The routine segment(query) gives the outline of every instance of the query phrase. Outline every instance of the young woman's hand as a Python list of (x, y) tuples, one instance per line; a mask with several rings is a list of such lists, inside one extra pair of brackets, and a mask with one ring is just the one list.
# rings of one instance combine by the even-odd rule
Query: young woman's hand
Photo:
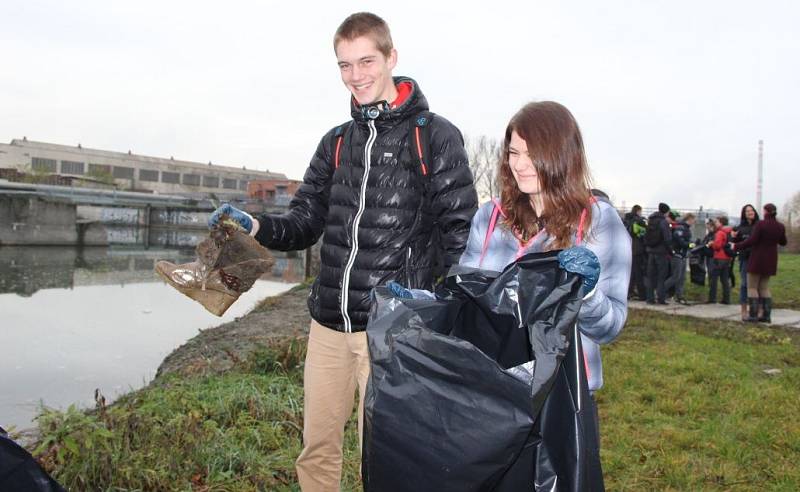
[(596, 255), (589, 249), (581, 246), (577, 246), (563, 250), (558, 254), (558, 258), (560, 267), (569, 272), (575, 273), (583, 277), (583, 290), (584, 294), (591, 292), (596, 285), (599, 278), (600, 270), (600, 262)]

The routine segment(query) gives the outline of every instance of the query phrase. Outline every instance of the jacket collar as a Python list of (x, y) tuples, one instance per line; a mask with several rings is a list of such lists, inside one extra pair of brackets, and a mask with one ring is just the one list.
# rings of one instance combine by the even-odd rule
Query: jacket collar
[(407, 97), (400, 105), (393, 109), (389, 107), (389, 103), (385, 101), (381, 101), (373, 104), (360, 106), (351, 96), (351, 117), (359, 124), (366, 124), (369, 120), (374, 120), (377, 127), (390, 127), (421, 112), (429, 109), (427, 101), (419, 88), (418, 84), (412, 79), (408, 77), (399, 76), (393, 78), (395, 85), (402, 83), (410, 83), (411, 87), (410, 93)]

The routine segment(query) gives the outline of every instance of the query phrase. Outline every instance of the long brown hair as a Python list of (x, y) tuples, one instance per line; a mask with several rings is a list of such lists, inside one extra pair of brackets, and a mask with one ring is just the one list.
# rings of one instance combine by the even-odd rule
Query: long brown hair
[[(558, 249), (570, 246), (572, 233), (576, 231), (583, 209), (588, 210), (584, 230), (588, 229), (591, 222), (591, 182), (581, 134), (577, 122), (567, 108), (557, 102), (546, 101), (528, 103), (513, 116), (506, 129), (498, 173), (500, 185), (502, 206), (506, 216), (503, 223), (524, 238), (534, 236), (543, 225), (553, 240), (551, 248)], [(542, 194), (544, 211), (534, 210), (528, 195), (520, 190), (509, 166), (509, 143), (514, 130), (526, 143), (529, 154), (537, 171), (540, 189)]]

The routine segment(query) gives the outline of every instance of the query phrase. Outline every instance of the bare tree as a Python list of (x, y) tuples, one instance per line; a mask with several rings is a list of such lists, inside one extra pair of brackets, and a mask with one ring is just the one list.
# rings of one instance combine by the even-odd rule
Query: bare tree
[(472, 172), (476, 189), (480, 200), (484, 201), (494, 197), (498, 197), (500, 192), (499, 183), (497, 178), (498, 164), (500, 158), (501, 146), (498, 140), (482, 135), (475, 138), (465, 136), (465, 145), (468, 155), (470, 168)]
[(785, 225), (788, 242), (788, 246), (784, 250), (793, 253), (800, 253), (800, 224), (800, 191), (796, 191), (779, 211), (781, 218)]
[(796, 191), (792, 196), (785, 204), (782, 211), (782, 216), (787, 223), (788, 226), (791, 227), (800, 222), (800, 191)]

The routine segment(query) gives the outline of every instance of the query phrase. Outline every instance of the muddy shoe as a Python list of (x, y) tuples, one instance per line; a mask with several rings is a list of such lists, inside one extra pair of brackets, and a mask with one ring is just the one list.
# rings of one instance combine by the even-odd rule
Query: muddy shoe
[(221, 316), (240, 295), (250, 289), (257, 279), (272, 267), (274, 260), (266, 248), (262, 247), (256, 240), (226, 221), (221, 221), (219, 226), (212, 229), (210, 236), (197, 245), (197, 260), (193, 262), (177, 265), (167, 261), (158, 261), (155, 266), (155, 271), (174, 288), (203, 305), (211, 313)]

